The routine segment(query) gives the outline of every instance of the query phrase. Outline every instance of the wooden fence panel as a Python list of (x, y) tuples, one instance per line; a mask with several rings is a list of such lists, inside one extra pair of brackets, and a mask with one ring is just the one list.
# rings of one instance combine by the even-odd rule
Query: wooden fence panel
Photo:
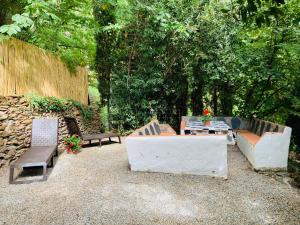
[(71, 73), (63, 62), (55, 55), (48, 53), (37, 47), (15, 39), (11, 39), (0, 44), (0, 95), (5, 96), (15, 96), (22, 95), (31, 92), (44, 96), (52, 96), (76, 100), (84, 104), (88, 104), (88, 74), (86, 68), (80, 67), (78, 68), (76, 73)]

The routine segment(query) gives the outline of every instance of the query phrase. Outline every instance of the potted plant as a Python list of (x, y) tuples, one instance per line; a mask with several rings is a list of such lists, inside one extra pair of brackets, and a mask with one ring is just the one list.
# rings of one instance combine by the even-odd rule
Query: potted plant
[(212, 120), (212, 116), (210, 111), (208, 110), (210, 109), (205, 108), (207, 109), (204, 109), (202, 114), (201, 119), (206, 126), (210, 125), (210, 121)]
[(81, 148), (81, 140), (79, 136), (77, 135), (73, 135), (69, 136), (64, 139), (64, 143), (66, 147), (66, 150), (68, 154), (72, 153), (75, 154), (79, 153)]

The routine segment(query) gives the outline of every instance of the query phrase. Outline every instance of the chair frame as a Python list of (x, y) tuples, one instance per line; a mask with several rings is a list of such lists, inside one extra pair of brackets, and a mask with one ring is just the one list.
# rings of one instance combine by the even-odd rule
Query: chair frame
[[(59, 155), (58, 154), (58, 126), (59, 122), (57, 118), (56, 120), (55, 118), (57, 124), (56, 127), (56, 145), (42, 146), (31, 145), (30, 149), (27, 151), (31, 151), (30, 153), (35, 154), (32, 152), (37, 151), (43, 151), (43, 148), (52, 148), (54, 149), (46, 153), (46, 160), (40, 159), (39, 160), (37, 155), (37, 161), (28, 163), (29, 162), (22, 162), (22, 158), (23, 159), (27, 157), (22, 156), (10, 165), (9, 176), (9, 183), (12, 184), (19, 184), (30, 183), (34, 181), (43, 181), (47, 180), (47, 167), (53, 167), (54, 163), (54, 157)], [(15, 181), (14, 178), (14, 169), (17, 168), (24, 168), (37, 167), (39, 166), (43, 167), (43, 175), (42, 179), (36, 180)], [(35, 129), (34, 124), (36, 120), (38, 124), (40, 120), (51, 120), (47, 119), (43, 118), (44, 119), (33, 119), (32, 123), (31, 138), (31, 143), (35, 137), (33, 135), (33, 130)], [(34, 148), (40, 148), (38, 149), (33, 150), (35, 149)]]
[[(116, 137), (118, 137), (118, 141), (121, 145), (121, 138), (120, 134), (116, 133), (100, 133), (86, 134), (82, 134), (82, 133), (78, 124), (76, 118), (72, 117), (64, 117), (64, 119), (68, 129), (70, 135), (74, 135), (75, 134), (79, 136), (83, 141), (88, 141), (89, 143), (89, 145), (91, 145), (93, 140), (98, 140), (99, 142), (98, 144), (101, 148), (102, 144), (101, 142), (102, 140), (103, 139), (108, 138), (110, 142), (112, 142), (111, 138)], [(71, 122), (76, 126), (72, 128), (70, 122)], [(75, 130), (71, 130), (74, 129), (75, 127)]]

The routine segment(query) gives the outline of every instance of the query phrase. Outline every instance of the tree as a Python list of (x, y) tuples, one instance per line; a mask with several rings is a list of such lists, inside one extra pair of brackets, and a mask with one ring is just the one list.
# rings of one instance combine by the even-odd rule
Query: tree
[(110, 29), (104, 29), (108, 26), (115, 24), (116, 21), (114, 13), (114, 5), (111, 1), (100, 0), (96, 1), (94, 9), (94, 14), (100, 28), (98, 30), (96, 34), (97, 47), (96, 52), (95, 69), (98, 75), (99, 86), (98, 87), (101, 97), (101, 101), (102, 107), (107, 106), (108, 118), (108, 128), (110, 128), (110, 112), (111, 90), (111, 75), (114, 64), (113, 52), (116, 47), (116, 35), (114, 31)]
[[(94, 32), (96, 27), (93, 15), (93, 0), (44, 1), (46, 0), (16, 1), (4, 0), (4, 10), (0, 10), (0, 15), (2, 15), (2, 23), (0, 29), (0, 33), (15, 37), (38, 46), (39, 47), (50, 51), (60, 56), (67, 64), (71, 70), (75, 70), (77, 66), (92, 65), (94, 58), (95, 47)], [(11, 19), (8, 18), (12, 15)]]

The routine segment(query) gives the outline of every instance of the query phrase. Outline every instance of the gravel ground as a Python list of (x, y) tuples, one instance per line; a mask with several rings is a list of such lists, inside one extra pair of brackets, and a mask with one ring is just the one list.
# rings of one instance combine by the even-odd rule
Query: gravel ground
[(266, 175), (257, 173), (250, 169), (247, 161), (236, 147), (229, 147), (229, 180), (201, 176), (132, 172), (128, 171), (127, 155), (124, 145), (116, 144), (104, 145), (101, 149), (95, 147), (87, 148), (78, 155), (61, 154), (53, 169), (49, 171), (49, 176), (47, 182), (36, 182), (29, 184), (8, 185), (8, 168), (0, 170), (0, 224), (42, 225), (49, 224), (57, 225), (64, 224), (123, 224), (209, 224), (300, 224), (300, 197), (299, 190), (291, 187), (287, 183)]

